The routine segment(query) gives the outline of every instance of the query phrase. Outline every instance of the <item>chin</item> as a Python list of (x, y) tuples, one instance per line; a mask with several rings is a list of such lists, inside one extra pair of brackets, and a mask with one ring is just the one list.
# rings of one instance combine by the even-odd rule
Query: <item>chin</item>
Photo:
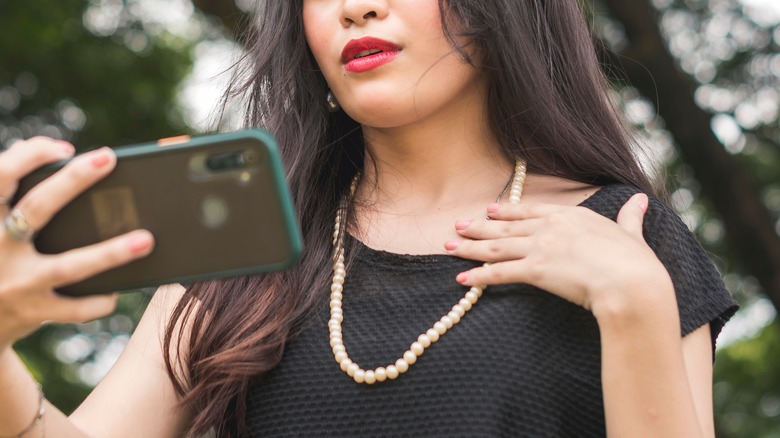
[(343, 109), (350, 117), (361, 125), (379, 128), (389, 128), (401, 126), (414, 122), (416, 118), (416, 113), (411, 105), (402, 105), (389, 99), (388, 100), (367, 102), (363, 101), (346, 106), (342, 105)]

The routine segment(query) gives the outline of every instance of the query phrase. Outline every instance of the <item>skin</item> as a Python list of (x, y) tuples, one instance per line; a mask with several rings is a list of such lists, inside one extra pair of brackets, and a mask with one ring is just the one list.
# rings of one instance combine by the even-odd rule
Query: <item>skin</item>
[[(616, 223), (577, 205), (599, 188), (541, 175), (529, 175), (520, 206), (494, 203), (512, 172), (513, 160), (502, 155), (486, 124), (484, 86), (477, 71), (457, 58), (442, 36), (436, 0), (303, 0), (306, 37), (322, 72), (345, 112), (362, 124), (368, 146), (376, 157), (376, 165), (368, 164), (356, 196), (357, 234), (367, 245), (388, 251), (413, 254), (439, 253), (496, 262), (491, 268), (477, 268), (457, 275), (463, 285), (528, 282), (593, 311), (601, 328), (603, 389), (609, 436), (712, 436), (711, 351), (708, 325), (680, 339), (677, 307), (669, 275), (642, 238), (641, 226), (648, 200), (644, 194), (632, 197), (621, 210)], [(52, 288), (149, 254), (153, 247), (151, 235), (141, 230), (71, 253), (46, 257), (36, 253), (31, 245), (10, 240), (0, 229), (0, 407), (0, 436), (13, 435), (28, 425), (37, 407), (37, 389), (10, 346), (45, 321), (87, 321), (110, 313), (116, 304), (113, 295), (76, 299), (55, 296)], [(162, 335), (169, 313), (183, 292), (182, 286), (170, 286), (157, 293), (118, 362), (78, 410), (69, 419), (49, 404), (45, 418), (48, 436), (137, 436), (160, 437), (180, 435), (192, 414), (181, 410), (163, 364)], [(106, 149), (82, 156), (26, 196), (19, 205), (32, 226), (40, 227), (66, 202), (112, 170), (116, 158)], [(12, 194), (19, 178), (36, 167), (72, 155), (72, 145), (36, 137), (0, 154), (0, 197)], [(392, 41), (404, 48), (393, 62), (361, 75), (344, 71), (339, 55), (349, 39), (370, 36)]]

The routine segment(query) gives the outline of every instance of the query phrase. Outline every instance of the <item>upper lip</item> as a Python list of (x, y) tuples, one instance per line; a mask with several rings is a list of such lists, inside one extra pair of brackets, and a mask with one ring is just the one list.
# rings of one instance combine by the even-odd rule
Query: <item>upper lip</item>
[(365, 37), (358, 39), (353, 39), (348, 42), (342, 50), (341, 59), (343, 63), (347, 63), (355, 58), (360, 53), (367, 50), (379, 50), (384, 52), (400, 50), (400, 46), (387, 41), (372, 37)]

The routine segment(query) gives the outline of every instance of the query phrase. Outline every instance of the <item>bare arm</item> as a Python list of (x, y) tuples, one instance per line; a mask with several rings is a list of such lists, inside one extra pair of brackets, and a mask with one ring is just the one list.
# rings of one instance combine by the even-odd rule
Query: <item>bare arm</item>
[(85, 401), (70, 417), (73, 423), (93, 437), (164, 437), (181, 436), (191, 416), (178, 405), (178, 399), (165, 368), (162, 337), (171, 311), (184, 292), (184, 288), (178, 285), (162, 287), (158, 290), (128, 344), (115, 365)]
[[(182, 286), (167, 286), (160, 289), (150, 304), (127, 346), (112, 369), (77, 410), (68, 418), (54, 406), (47, 402), (39, 430), (45, 430), (48, 437), (162, 437), (181, 436), (191, 416), (179, 407), (177, 398), (163, 362), (162, 335), (171, 310), (183, 293)], [(38, 387), (19, 359), (10, 348), (5, 348), (0, 356), (0, 391), (4, 408), (0, 412), (4, 426), (2, 436), (10, 436), (24, 429), (35, 416), (38, 403)]]
[(676, 307), (653, 315), (654, 306), (649, 305), (641, 317), (629, 316), (625, 313), (604, 317), (600, 321), (602, 352), (602, 382), (608, 435), (612, 437), (715, 437), (712, 411), (712, 354), (709, 325), (704, 325), (681, 340)]

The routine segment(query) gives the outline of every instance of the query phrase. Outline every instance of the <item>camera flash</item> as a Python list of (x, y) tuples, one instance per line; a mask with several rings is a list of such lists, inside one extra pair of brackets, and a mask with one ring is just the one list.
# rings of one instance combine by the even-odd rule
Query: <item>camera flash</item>
[(201, 203), (201, 219), (205, 225), (211, 228), (219, 228), (226, 222), (229, 212), (229, 208), (227, 203), (224, 198), (217, 196), (206, 196)]

